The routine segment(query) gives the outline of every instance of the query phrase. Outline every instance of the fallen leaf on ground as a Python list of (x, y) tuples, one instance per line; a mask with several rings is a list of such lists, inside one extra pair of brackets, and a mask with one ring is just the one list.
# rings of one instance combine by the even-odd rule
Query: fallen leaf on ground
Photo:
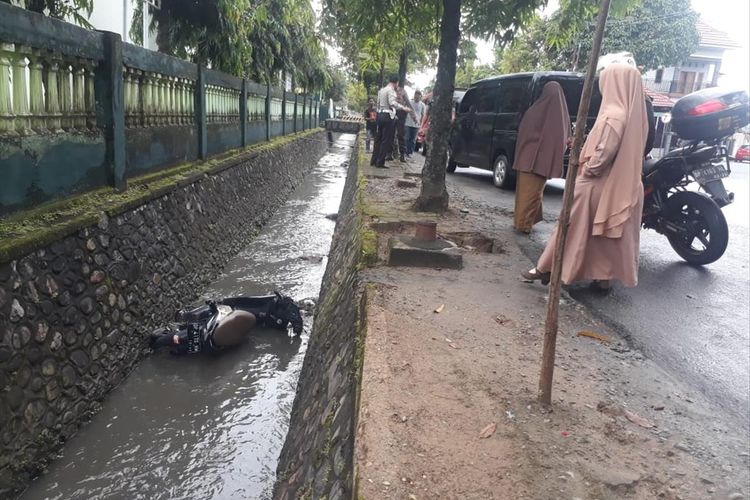
[(645, 428), (652, 428), (656, 426), (648, 420), (626, 409), (624, 412), (625, 417), (631, 422)]
[(480, 431), (479, 437), (480, 439), (484, 439), (488, 438), (495, 433), (497, 425), (495, 422), (489, 424), (484, 428)]
[(445, 304), (441, 304), (433, 311), (436, 313), (441, 313), (443, 310), (445, 306)]
[(452, 343), (449, 343), (449, 346), (454, 349), (460, 349), (459, 347)]
[(586, 337), (595, 339), (604, 342), (611, 342), (611, 338), (608, 337), (595, 332), (589, 331), (581, 331), (576, 334), (580, 337)]

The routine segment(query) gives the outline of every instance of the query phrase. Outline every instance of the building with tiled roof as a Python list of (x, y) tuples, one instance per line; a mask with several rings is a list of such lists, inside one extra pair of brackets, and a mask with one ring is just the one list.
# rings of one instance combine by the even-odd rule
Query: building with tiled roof
[(712, 47), (728, 49), (739, 48), (740, 46), (737, 42), (733, 40), (725, 33), (716, 29), (699, 19), (697, 23), (697, 27), (699, 32), (700, 41), (700, 45), (706, 47)]
[(673, 67), (661, 68), (647, 72), (644, 76), (644, 84), (649, 89), (674, 99), (704, 88), (716, 86), (720, 72), (722, 61), (725, 51), (739, 46), (729, 35), (699, 20), (697, 26), (700, 38), (699, 45), (696, 51), (680, 64)]

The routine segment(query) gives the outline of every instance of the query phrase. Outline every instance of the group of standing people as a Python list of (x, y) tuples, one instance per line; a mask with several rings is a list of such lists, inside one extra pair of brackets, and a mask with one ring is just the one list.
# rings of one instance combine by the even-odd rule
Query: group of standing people
[[(638, 276), (639, 240), (643, 202), (642, 168), (644, 157), (650, 149), (651, 122), (640, 73), (634, 65), (614, 62), (600, 72), (599, 85), (602, 101), (598, 115), (581, 151), (579, 167), (562, 266), (562, 281), (567, 284), (582, 280), (592, 280), (599, 288), (608, 289), (611, 280), (619, 280), (626, 286), (636, 286)], [(524, 115), (519, 126), (513, 168), (518, 172), (514, 219), (515, 230), (528, 234), (536, 223), (542, 220), (542, 201), (545, 184), (550, 178), (562, 176), (565, 150), (571, 145), (572, 133), (570, 116), (562, 86), (556, 82), (547, 82), (537, 99)], [(425, 109), (418, 91), (413, 104), (395, 75), (378, 93), (377, 100), (370, 99), (365, 114), (368, 148), (375, 139), (370, 165), (386, 169), (385, 160), (394, 158), (394, 138), (397, 142), (400, 160), (413, 153), (417, 133), (424, 124)], [(525, 281), (549, 283), (558, 228), (556, 227), (535, 267), (521, 275)]]
[[(601, 289), (608, 289), (611, 280), (619, 280), (626, 286), (636, 286), (638, 276), (639, 240), (643, 202), (642, 167), (649, 131), (646, 100), (639, 71), (633, 66), (625, 64), (611, 64), (601, 72), (599, 81), (602, 103), (594, 125), (582, 148), (562, 265), (562, 281), (567, 284), (588, 279)], [(557, 82), (549, 82), (544, 87), (541, 95), (523, 116), (519, 129), (514, 166), (518, 173), (514, 223), (517, 230), (526, 233), (542, 218), (542, 197), (545, 184), (549, 178), (562, 176), (563, 154), (570, 144), (571, 132), (570, 118), (563, 91)], [(556, 227), (535, 267), (521, 275), (525, 281), (549, 283), (558, 228)]]
[(417, 133), (422, 123), (425, 108), (420, 91), (415, 91), (413, 103), (409, 99), (397, 76), (392, 76), (387, 84), (378, 93), (377, 100), (370, 99), (364, 113), (366, 125), (366, 150), (370, 151), (370, 141), (374, 142), (370, 164), (379, 168), (387, 168), (385, 162), (398, 156), (401, 162), (405, 162), (414, 153)]

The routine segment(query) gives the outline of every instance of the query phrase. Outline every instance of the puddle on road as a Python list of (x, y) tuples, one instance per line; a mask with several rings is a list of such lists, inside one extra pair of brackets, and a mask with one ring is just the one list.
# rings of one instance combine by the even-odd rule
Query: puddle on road
[[(306, 316), (305, 333), (296, 340), (277, 331), (260, 330), (248, 344), (217, 357), (174, 357), (165, 352), (145, 358), (122, 385), (107, 396), (101, 412), (64, 447), (63, 454), (25, 492), (22, 499), (211, 499), (270, 498), (278, 457), (287, 431), (294, 394), (306, 347), (312, 320)], [(248, 248), (230, 262), (221, 276), (202, 294), (206, 297), (264, 294), (276, 289), (297, 299), (318, 295), (335, 223), (324, 216), (338, 210), (354, 135), (342, 135)], [(174, 311), (165, 311), (166, 321)]]

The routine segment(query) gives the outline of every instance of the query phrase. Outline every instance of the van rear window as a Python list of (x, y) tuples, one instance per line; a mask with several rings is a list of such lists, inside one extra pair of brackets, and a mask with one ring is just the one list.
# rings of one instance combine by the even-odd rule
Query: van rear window
[[(564, 78), (560, 79), (554, 78), (547, 78), (539, 81), (538, 85), (536, 86), (534, 100), (538, 97), (545, 83), (549, 81), (555, 81), (559, 83), (563, 89), (568, 107), (569, 113), (573, 118), (577, 115), (583, 84), (583, 79), (573, 78)], [(591, 103), (589, 108), (588, 117), (595, 118), (598, 114), (601, 103), (601, 95), (598, 88), (598, 79), (595, 80)]]

